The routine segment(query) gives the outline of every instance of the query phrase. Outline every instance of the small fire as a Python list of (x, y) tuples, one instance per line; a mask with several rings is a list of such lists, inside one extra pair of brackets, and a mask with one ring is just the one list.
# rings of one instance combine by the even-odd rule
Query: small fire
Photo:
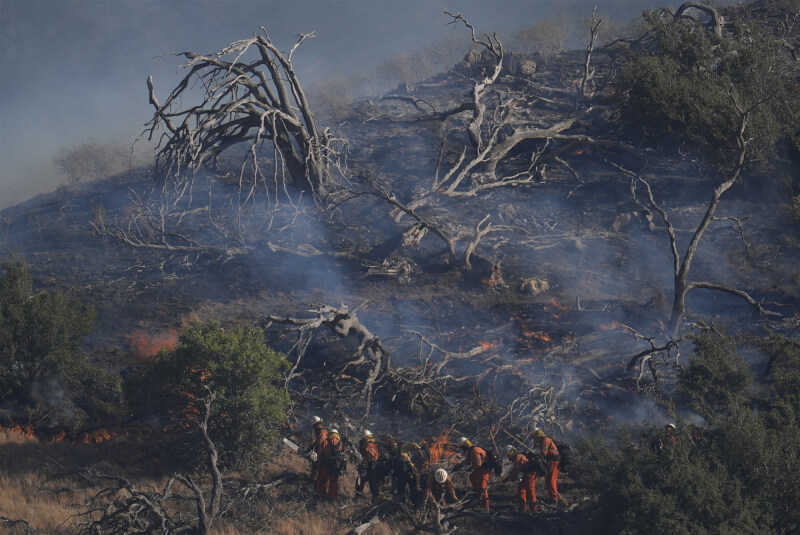
[(493, 287), (496, 286), (503, 286), (504, 282), (499, 266), (491, 266), (489, 275), (481, 280), (482, 283)]
[(489, 349), (495, 346), (495, 343), (490, 342), (486, 341), (479, 341), (478, 344), (485, 349)]
[(0, 432), (4, 432), (6, 435), (10, 435), (19, 439), (30, 440), (36, 440), (33, 430), (30, 426), (23, 427), (19, 425), (14, 425), (10, 427), (4, 427), (0, 425)]
[(173, 329), (156, 335), (150, 335), (144, 331), (140, 330), (133, 331), (127, 335), (132, 352), (137, 359), (143, 360), (155, 355), (162, 349), (174, 350), (177, 346), (179, 338), (178, 331)]
[(529, 329), (526, 325), (522, 325), (521, 329), (521, 333), (524, 337), (529, 338), (540, 341), (546, 343), (552, 342), (552, 339), (545, 333), (540, 331), (536, 331)]
[(546, 305), (543, 306), (544, 310), (552, 315), (556, 319), (560, 318), (560, 313), (564, 311), (569, 309), (569, 307), (558, 302), (555, 298), (551, 298)]
[(443, 430), (441, 434), (430, 443), (428, 449), (430, 466), (446, 463), (451, 465), (456, 464), (461, 460), (462, 456), (455, 447), (455, 446), (448, 441), (449, 430)]
[(101, 429), (90, 432), (92, 433), (84, 433), (83, 443), (87, 444), (91, 443), (94, 444), (98, 444), (104, 442), (113, 438), (117, 436), (117, 433), (112, 433), (105, 429)]

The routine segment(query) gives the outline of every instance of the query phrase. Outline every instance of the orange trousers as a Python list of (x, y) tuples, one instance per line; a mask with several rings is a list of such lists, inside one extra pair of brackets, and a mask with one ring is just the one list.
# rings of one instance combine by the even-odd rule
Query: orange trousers
[(483, 509), (488, 509), (489, 507), (488, 489), (487, 488), (491, 471), (491, 467), (480, 467), (474, 469), (469, 476), (469, 480), (472, 486), (473, 491), (477, 493), (482, 500), (481, 502)]
[(546, 475), (546, 486), (550, 501), (556, 503), (559, 498), (557, 487), (557, 478), (559, 471), (559, 461), (552, 461), (548, 467)]
[(315, 490), (318, 495), (327, 496), (332, 499), (336, 499), (338, 496), (338, 475), (333, 474), (326, 466), (322, 465), (320, 467), (315, 480)]
[(538, 507), (535, 491), (535, 487), (536, 473), (531, 473), (529, 474), (523, 474), (521, 481), (519, 481), (517, 488), (517, 493), (520, 505), (523, 510), (527, 510), (530, 503), (530, 509), (537, 511)]

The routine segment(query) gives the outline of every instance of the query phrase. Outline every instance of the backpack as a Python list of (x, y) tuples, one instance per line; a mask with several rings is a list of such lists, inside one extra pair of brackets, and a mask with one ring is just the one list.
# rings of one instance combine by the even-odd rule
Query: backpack
[(336, 476), (340, 475), (346, 470), (347, 464), (346, 458), (344, 452), (338, 448), (334, 448), (331, 456), (328, 462), (329, 467)]
[(502, 473), (502, 462), (496, 454), (493, 448), (489, 448), (485, 450), (486, 452), (486, 466), (492, 468), (496, 476), (500, 476)]
[(571, 459), (572, 455), (571, 448), (568, 443), (556, 443), (556, 447), (559, 452), (559, 470), (566, 473), (571, 464), (572, 464)]
[(527, 450), (524, 454), (529, 462), (522, 470), (524, 474), (534, 473), (539, 476), (544, 476), (546, 473), (546, 467), (541, 455), (533, 451)]

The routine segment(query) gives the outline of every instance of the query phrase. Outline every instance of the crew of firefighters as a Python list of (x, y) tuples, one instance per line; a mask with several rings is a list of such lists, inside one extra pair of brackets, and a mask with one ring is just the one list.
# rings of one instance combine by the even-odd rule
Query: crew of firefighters
[[(422, 440), (422, 445), (415, 443), (399, 443), (392, 440), (379, 444), (370, 430), (364, 430), (358, 446), (361, 460), (357, 467), (356, 496), (366, 496), (365, 487), (369, 487), (369, 496), (373, 503), (380, 503), (384, 498), (382, 491), (385, 480), (391, 479), (393, 493), (399, 501), (416, 505), (433, 503), (443, 505), (459, 501), (450, 473), (432, 458), (430, 449), (433, 441)], [(549, 503), (560, 504), (557, 483), (562, 457), (555, 441), (542, 430), (535, 427), (532, 433), (534, 448), (529, 448), (514, 437), (518, 444), (506, 446), (504, 452), (511, 464), (511, 469), (500, 483), (517, 481), (517, 497), (520, 510), (524, 512), (539, 512), (535, 489), (536, 475), (543, 477)], [(337, 429), (327, 429), (320, 417), (314, 416), (311, 421), (314, 439), (305, 451), (312, 462), (311, 473), (316, 494), (335, 500), (338, 496), (338, 481), (346, 467), (344, 445)], [(493, 448), (483, 449), (464, 436), (456, 441), (454, 451), (461, 451), (461, 461), (453, 464), (449, 458), (447, 466), (453, 470), (468, 469), (472, 496), (483, 511), (490, 511), (489, 486), (491, 475), (499, 476), (502, 472), (502, 462)]]

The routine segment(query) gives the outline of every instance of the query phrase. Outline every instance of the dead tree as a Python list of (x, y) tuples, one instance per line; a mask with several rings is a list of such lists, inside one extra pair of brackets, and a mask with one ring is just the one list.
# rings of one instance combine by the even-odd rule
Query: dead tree
[(308, 342), (302, 342), (304, 333), (324, 325), (343, 338), (353, 335), (358, 341), (358, 347), (354, 355), (355, 359), (347, 362), (342, 371), (350, 366), (358, 366), (364, 364), (370, 366), (362, 391), (366, 404), (364, 418), (369, 416), (372, 395), (376, 380), (381, 372), (390, 366), (390, 354), (384, 346), (382, 340), (362, 324), (357, 316), (357, 310), (350, 311), (346, 306), (335, 307), (324, 305), (308, 311), (317, 316), (310, 318), (300, 318), (282, 317), (271, 315), (267, 316), (268, 323), (267, 328), (273, 323), (285, 324), (299, 326), (299, 335), (297, 347), (296, 358), (292, 371), (287, 379), (287, 385), (295, 370), (299, 367)]
[[(292, 55), (301, 44), (315, 33), (301, 34), (297, 42), (287, 54), (279, 50), (262, 26), (262, 33), (247, 39), (234, 42), (218, 52), (206, 55), (190, 52), (175, 53), (189, 60), (180, 67), (189, 70), (161, 105), (156, 96), (152, 77), (148, 78), (149, 99), (156, 110), (145, 131), (151, 139), (158, 137), (157, 167), (164, 176), (182, 183), (189, 182), (192, 174), (217, 160), (222, 152), (236, 144), (247, 143), (252, 176), (245, 178), (243, 162), (238, 185), (249, 199), (255, 188), (265, 185), (268, 180), (283, 181), (282, 168), (288, 170), (291, 185), (300, 190), (309, 190), (321, 197), (325, 197), (331, 182), (331, 163), (338, 155), (335, 138), (328, 130), (320, 131), (292, 63)], [(271, 141), (273, 148), (273, 173), (263, 173), (260, 164), (259, 153), (263, 141)], [(194, 101), (193, 88), (202, 87), (203, 94), (199, 103), (186, 106), (183, 101)], [(247, 61), (244, 56), (255, 53), (254, 59)]]
[[(189, 474), (177, 474), (171, 477), (160, 491), (151, 488), (139, 489), (124, 477), (106, 475), (93, 469), (82, 469), (77, 472), (85, 481), (113, 481), (112, 485), (103, 488), (90, 500), (88, 510), (77, 516), (87, 518), (78, 524), (78, 533), (90, 535), (120, 535), (132, 533), (164, 533), (208, 535), (219, 512), (223, 489), (221, 473), (218, 466), (218, 453), (215, 445), (208, 435), (208, 420), (216, 395), (206, 387), (207, 393), (202, 402), (202, 414), (198, 414), (193, 421), (200, 434), (206, 454), (208, 475), (211, 480), (211, 487), (208, 499), (205, 491)], [(180, 511), (182, 502), (194, 504), (194, 515), (187, 515)], [(179, 491), (180, 486), (189, 493)]]

